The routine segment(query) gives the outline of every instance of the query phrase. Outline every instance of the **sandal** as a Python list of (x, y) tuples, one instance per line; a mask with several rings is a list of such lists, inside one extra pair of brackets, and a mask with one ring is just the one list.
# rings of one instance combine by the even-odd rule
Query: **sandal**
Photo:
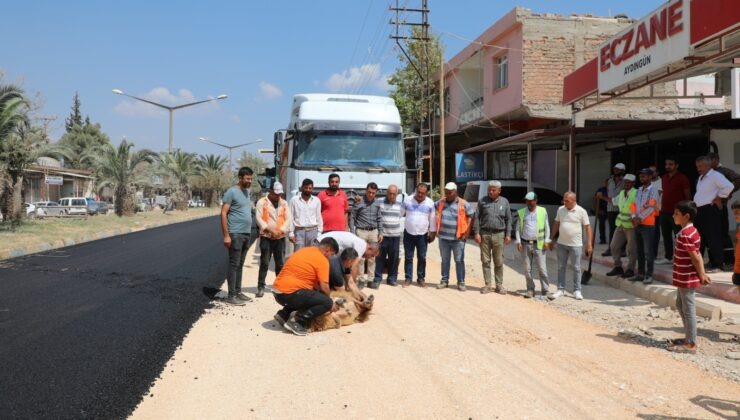
[(689, 347), (684, 344), (683, 345), (679, 345), (668, 347), (667, 350), (671, 352), (678, 353), (692, 354), (696, 354), (697, 348), (696, 346), (692, 347)]

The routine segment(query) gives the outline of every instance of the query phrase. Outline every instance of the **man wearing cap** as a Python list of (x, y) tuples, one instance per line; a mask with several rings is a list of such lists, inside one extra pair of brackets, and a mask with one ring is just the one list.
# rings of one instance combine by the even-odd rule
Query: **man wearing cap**
[[(634, 271), (636, 264), (636, 258), (634, 234), (634, 227), (632, 221), (632, 205), (635, 199), (636, 191), (633, 187), (636, 177), (632, 174), (626, 174), (623, 179), (624, 189), (616, 196), (616, 201), (619, 212), (616, 222), (616, 229), (610, 244), (611, 254), (614, 261), (614, 268), (605, 275), (610, 276), (616, 276), (620, 275), (624, 278), (629, 278), (635, 276)], [(627, 247), (628, 265), (626, 270), (622, 267), (621, 258), (621, 251), (626, 243)]]
[(517, 213), (518, 217), (515, 231), (517, 250), (522, 253), (527, 290), (525, 298), (533, 298), (535, 294), (534, 272), (533, 261), (538, 271), (542, 296), (546, 296), (548, 289), (548, 279), (545, 250), (550, 242), (550, 229), (546, 208), (537, 206), (537, 196), (533, 191), (525, 194), (526, 208), (519, 209)]
[(260, 236), (260, 261), (258, 279), (258, 289), (256, 294), (258, 298), (264, 296), (265, 281), (271, 257), (273, 256), (276, 276), (280, 273), (284, 262), (285, 238), (292, 222), (288, 203), (280, 196), (284, 192), (281, 182), (275, 182), (270, 189), (267, 196), (260, 198), (256, 205), (255, 214)]
[(488, 194), (479, 201), (477, 212), (477, 222), (475, 226), (475, 241), (480, 244), (480, 253), (483, 270), (485, 285), (481, 290), (482, 294), (491, 293), (491, 259), (494, 263), (495, 285), (495, 293), (506, 294), (503, 284), (503, 247), (511, 242), (511, 218), (509, 202), (505, 197), (501, 197), (501, 183), (497, 181), (491, 181), (488, 186)]
[[(612, 240), (617, 228), (616, 222), (619, 211), (617, 204), (617, 197), (624, 187), (623, 180), (626, 169), (626, 166), (622, 163), (617, 163), (612, 169), (612, 177), (610, 177), (607, 183), (607, 194), (610, 201), (607, 204), (607, 213), (609, 225), (609, 244)], [(601, 256), (611, 256), (611, 249), (607, 249)]]
[(646, 168), (641, 170), (639, 174), (641, 186), (637, 191), (635, 195), (635, 199), (632, 205), (631, 218), (635, 233), (635, 247), (637, 251), (638, 267), (638, 274), (627, 279), (631, 281), (643, 281), (644, 285), (652, 283), (652, 279), (655, 257), (655, 252), (654, 241), (656, 240), (655, 221), (658, 211), (658, 200), (659, 194), (652, 182), (653, 170)]
[(454, 182), (450, 182), (445, 185), (445, 197), (441, 199), (435, 204), (437, 213), (436, 219), (441, 259), (441, 281), (436, 288), (440, 289), (448, 287), (450, 264), (450, 252), (454, 256), (458, 290), (466, 291), (465, 280), (464, 252), (466, 240), (470, 233), (473, 223), (474, 210), (471, 205), (457, 195), (457, 186)]

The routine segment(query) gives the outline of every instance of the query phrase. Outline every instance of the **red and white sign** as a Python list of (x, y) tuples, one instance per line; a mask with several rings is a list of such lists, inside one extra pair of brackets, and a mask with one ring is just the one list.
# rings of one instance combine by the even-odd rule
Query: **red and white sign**
[(658, 71), (665, 71), (665, 66), (682, 60), (690, 54), (690, 0), (671, 0), (660, 7), (639, 21), (615, 35), (600, 46), (598, 60), (598, 89), (600, 93), (610, 92), (629, 83)]

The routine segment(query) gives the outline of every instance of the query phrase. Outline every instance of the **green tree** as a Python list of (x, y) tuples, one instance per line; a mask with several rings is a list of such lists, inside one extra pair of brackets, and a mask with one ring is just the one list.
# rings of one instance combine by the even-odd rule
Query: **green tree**
[(73, 98), (73, 102), (70, 115), (65, 121), (65, 128), (67, 133), (69, 133), (73, 130), (76, 125), (82, 127), (83, 123), (81, 111), (81, 103), (78, 92), (76, 92)]
[(110, 187), (114, 192), (114, 204), (115, 214), (119, 216), (133, 216), (136, 210), (135, 195), (137, 186), (148, 184), (151, 178), (137, 176), (137, 169), (142, 165), (156, 161), (158, 155), (151, 150), (145, 149), (134, 151), (134, 144), (128, 142), (124, 139), (116, 149), (111, 143), (100, 144), (87, 151), (82, 160), (96, 170), (100, 177), (97, 185), (99, 189)]
[(57, 144), (62, 148), (69, 150), (68, 156), (65, 157), (65, 166), (76, 169), (88, 169), (88, 165), (82, 161), (82, 157), (88, 152), (100, 146), (111, 144), (108, 136), (103, 132), (99, 123), (94, 124), (74, 125), (68, 132), (63, 135)]
[(196, 154), (184, 152), (178, 148), (174, 153), (162, 153), (160, 156), (160, 167), (162, 174), (169, 178), (169, 182), (174, 191), (171, 197), (177, 210), (187, 210), (188, 201), (191, 197), (191, 184), (192, 178), (200, 174), (200, 166)]
[[(414, 63), (410, 63), (402, 51), (398, 51), (399, 60), (406, 65), (396, 69), (394, 73), (389, 77), (388, 82), (393, 88), (390, 95), (395, 101), (400, 113), (402, 122), (406, 135), (419, 134), (420, 122), (423, 116), (429, 114), (425, 107), (425, 81), (418, 73), (430, 78), (430, 95), (432, 95), (437, 81), (431, 80), (440, 69), (440, 58), (444, 52), (444, 48), (439, 38), (430, 33), (427, 48), (424, 41), (416, 39), (412, 39), (405, 45), (405, 49)], [(413, 27), (412, 36), (419, 38), (423, 36), (421, 28)], [(431, 97), (428, 104), (435, 103), (435, 97)]]
[(28, 138), (26, 134), (30, 126), (28, 115), (29, 103), (25, 96), (25, 92), (20, 87), (8, 84), (9, 85), (0, 85), (0, 168), (3, 174), (2, 203), (3, 220), (19, 221), (22, 217), (21, 206), (21, 189), (24, 170), (28, 163), (28, 151), (24, 144)]
[(200, 177), (198, 185), (204, 193), (205, 200), (208, 207), (214, 207), (218, 200), (219, 195), (228, 185), (228, 175), (224, 171), (228, 163), (228, 158), (216, 155), (210, 154), (200, 156)]

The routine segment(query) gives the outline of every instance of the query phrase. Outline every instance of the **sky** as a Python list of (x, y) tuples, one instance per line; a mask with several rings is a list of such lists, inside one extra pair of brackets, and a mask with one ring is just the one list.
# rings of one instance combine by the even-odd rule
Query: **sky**
[[(171, 106), (226, 94), (229, 98), (175, 111), (174, 117), (174, 146), (197, 154), (228, 154), (225, 149), (199, 141), (200, 136), (230, 146), (263, 139), (243, 149), (251, 152), (272, 147), (273, 131), (287, 127), (292, 96), (299, 93), (334, 92), (382, 95), (388, 94), (387, 76), (402, 65), (389, 35), (396, 30), (388, 21), (396, 16), (388, 10), (397, 0), (343, 0), (197, 1), (159, 2), (132, 0), (123, 2), (103, 1), (27, 1), (5, 3), (3, 25), (6, 42), (0, 43), (0, 71), (3, 82), (19, 83), (30, 95), (38, 95), (42, 107), (35, 115), (39, 124), (47, 120), (50, 136), (54, 142), (64, 133), (64, 120), (68, 117), (75, 92), (79, 93), (83, 114), (100, 124), (115, 145), (125, 138), (139, 147), (165, 151), (168, 143), (168, 118), (165, 110), (112, 93), (113, 88)], [(544, 0), (428, 0), (430, 29), (441, 37), (448, 60), (510, 10), (519, 5), (540, 13), (611, 15), (623, 13), (639, 19), (661, 4), (660, 0), (574, 0), (566, 1)], [(399, 0), (401, 7), (420, 8), (422, 0)], [(420, 15), (410, 13), (401, 20), (419, 21)]]

